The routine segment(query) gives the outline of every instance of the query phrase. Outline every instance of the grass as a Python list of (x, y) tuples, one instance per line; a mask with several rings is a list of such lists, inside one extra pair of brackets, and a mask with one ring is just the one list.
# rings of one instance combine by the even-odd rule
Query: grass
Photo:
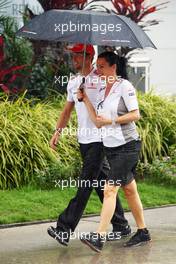
[[(49, 191), (45, 190), (39, 190), (29, 187), (25, 187), (18, 190), (17, 189), (11, 190), (0, 191), (0, 224), (14, 223), (21, 222), (40, 220), (51, 219), (56, 219), (59, 213), (61, 213), (67, 205), (69, 201), (74, 195), (76, 193), (76, 189), (72, 188), (68, 188), (62, 191), (58, 188)], [(154, 185), (149, 182), (138, 182), (138, 188), (143, 204), (144, 208), (172, 204), (176, 204), (176, 189), (170, 186)], [(93, 192), (90, 199), (86, 209), (85, 214), (99, 213), (101, 208), (101, 204), (96, 194)], [(120, 196), (125, 210), (129, 208), (128, 207), (122, 192), (120, 192)]]

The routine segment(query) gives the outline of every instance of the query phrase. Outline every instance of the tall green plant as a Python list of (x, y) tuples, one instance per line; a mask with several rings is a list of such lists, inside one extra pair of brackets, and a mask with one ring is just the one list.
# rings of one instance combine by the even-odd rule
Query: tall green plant
[(137, 125), (143, 142), (142, 149), (142, 159), (145, 163), (153, 161), (158, 156), (160, 157), (168, 153), (168, 147), (176, 143), (176, 107), (175, 103), (166, 98), (159, 97), (150, 93), (144, 94), (138, 93), (139, 100), (140, 106), (141, 118)]
[[(17, 101), (10, 102), (6, 99), (1, 99), (0, 106), (0, 153), (1, 157), (0, 162), (0, 188), (18, 187), (32, 182), (43, 183), (44, 187), (46, 182), (50, 186), (54, 186), (53, 180), (60, 178), (64, 178), (77, 176), (81, 161), (79, 154), (77, 141), (75, 135), (63, 135), (58, 145), (57, 154), (52, 152), (49, 146), (49, 141), (53, 131), (57, 118), (62, 110), (65, 99), (64, 97), (57, 98), (51, 103), (42, 103), (38, 101), (31, 101), (20, 97)], [(146, 163), (151, 162), (157, 158), (167, 153), (170, 146), (176, 145), (176, 106), (175, 102), (170, 101), (165, 98), (150, 94), (138, 94), (141, 114), (141, 118), (137, 125), (143, 142), (141, 156), (142, 161)], [(68, 125), (73, 128), (77, 127), (75, 114)]]
[(30, 65), (32, 59), (32, 55), (33, 51), (32, 50), (31, 43), (25, 39), (16, 37), (16, 32), (18, 28), (16, 23), (14, 19), (10, 17), (0, 16), (0, 24), (3, 29), (3, 35), (5, 42), (5, 50), (4, 48), (5, 56), (6, 60), (8, 64), (9, 65), (13, 66), (14, 65), (19, 65), (26, 64)]
[(1, 88), (5, 93), (12, 94), (18, 93), (25, 90), (26, 79), (29, 77), (30, 73), (30, 68), (29, 68), (31, 61), (32, 50), (28, 41), (21, 39), (16, 38), (15, 33), (17, 29), (17, 26), (13, 18), (8, 17), (0, 16), (0, 25), (3, 29), (3, 34), (0, 38), (0, 82)]
[(59, 157), (49, 148), (49, 142), (56, 120), (58, 116), (58, 112), (48, 103), (42, 103), (26, 100), (21, 96), (18, 100), (12, 103), (5, 99), (0, 104), (0, 157), (1, 155), (0, 164), (0, 188), (18, 187), (31, 182), (34, 181), (34, 177), (36, 173), (42, 173), (46, 168), (52, 164), (58, 164), (58, 167), (62, 167), (68, 168), (73, 162), (75, 157), (74, 153), (76, 144), (73, 138), (69, 138), (63, 137), (59, 147), (60, 156)]

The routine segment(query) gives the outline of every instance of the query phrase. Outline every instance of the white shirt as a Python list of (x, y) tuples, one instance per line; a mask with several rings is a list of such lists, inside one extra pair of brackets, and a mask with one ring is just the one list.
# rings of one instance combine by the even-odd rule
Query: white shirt
[[(110, 119), (114, 119), (118, 116), (123, 115), (133, 110), (139, 109), (135, 89), (131, 83), (127, 80), (123, 79), (118, 79), (113, 85), (107, 97), (105, 99), (105, 92), (106, 88), (100, 88), (97, 103), (97, 110), (98, 114), (103, 115)], [(116, 147), (127, 143), (133, 140), (138, 140), (139, 136), (134, 122), (129, 122), (131, 123), (121, 125), (116, 123), (115, 125), (109, 125), (102, 127), (102, 138), (104, 146), (109, 147)]]
[[(78, 130), (77, 134), (79, 143), (85, 144), (102, 141), (101, 138), (101, 130), (97, 128), (93, 122), (91, 120), (89, 114), (85, 105), (84, 102), (79, 102), (77, 98), (77, 91), (79, 87), (82, 82), (82, 77), (81, 75), (77, 75), (77, 76), (68, 82), (67, 89), (67, 101), (72, 102), (74, 102), (78, 120)], [(86, 76), (85, 81), (85, 90), (88, 97), (92, 104), (95, 108), (96, 109), (97, 98), (99, 89), (99, 83), (98, 85), (99, 79), (95, 69), (93, 69), (90, 73), (90, 74)]]

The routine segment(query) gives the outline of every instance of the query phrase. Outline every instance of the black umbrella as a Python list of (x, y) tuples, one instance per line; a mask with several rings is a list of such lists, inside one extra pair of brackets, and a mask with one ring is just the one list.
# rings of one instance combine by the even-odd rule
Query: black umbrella
[(37, 40), (41, 40), (61, 42), (77, 43), (81, 43), (104, 46), (120, 46), (134, 48), (142, 48), (149, 47), (156, 48), (155, 46), (143, 30), (134, 22), (130, 18), (112, 13), (108, 14), (103, 12), (88, 11), (80, 10), (57, 10), (53, 9), (35, 17), (31, 20), (17, 32), (17, 36), (22, 36), (30, 39)]

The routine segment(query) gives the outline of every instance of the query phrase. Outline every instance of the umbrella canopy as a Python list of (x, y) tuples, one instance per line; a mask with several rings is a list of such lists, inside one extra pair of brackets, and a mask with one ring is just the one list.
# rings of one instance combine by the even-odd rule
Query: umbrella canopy
[(142, 48), (149, 47), (156, 48), (145, 32), (134, 22), (130, 18), (112, 13), (108, 14), (103, 12), (87, 11), (81, 10), (57, 10), (53, 9), (43, 13), (35, 17), (31, 20), (17, 32), (17, 36), (20, 36), (35, 40), (54, 41), (58, 42), (81, 43), (104, 46), (120, 46), (134, 48)]

